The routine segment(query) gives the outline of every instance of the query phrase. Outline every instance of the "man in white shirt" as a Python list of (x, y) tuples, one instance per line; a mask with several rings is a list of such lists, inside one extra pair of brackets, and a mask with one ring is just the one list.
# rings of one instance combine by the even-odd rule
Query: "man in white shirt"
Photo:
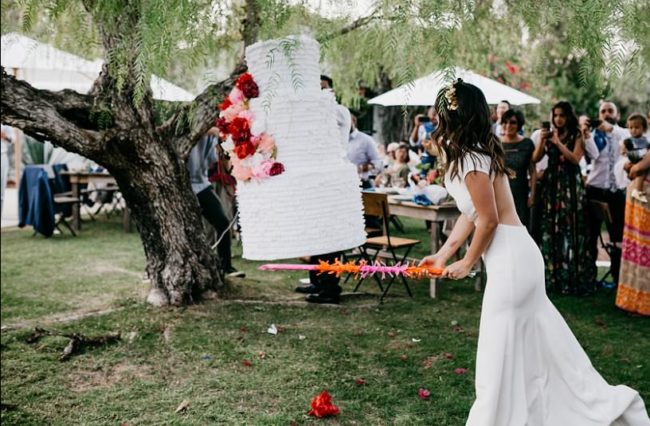
[(9, 169), (9, 165), (8, 148), (10, 143), (13, 143), (14, 134), (12, 128), (3, 124), (1, 127), (1, 157), (0, 172), (1, 176), (0, 211), (0, 215), (1, 217), (4, 200), (4, 195), (7, 184), (8, 173)]
[[(587, 179), (586, 194), (589, 201), (593, 200), (602, 202), (607, 204), (612, 218), (612, 224), (608, 227), (609, 240), (620, 247), (622, 240), (623, 232), (627, 178), (624, 174), (622, 167), (617, 167), (617, 163), (625, 161), (621, 148), (623, 142), (629, 135), (628, 131), (616, 125), (619, 115), (618, 109), (615, 104), (609, 101), (602, 101), (599, 106), (599, 124), (592, 133), (593, 141), (586, 141), (585, 146), (586, 154), (591, 162), (592, 167)], [(592, 249), (596, 253), (598, 238), (601, 227), (601, 222), (598, 217), (590, 214), (589, 221)], [(620, 250), (613, 254), (611, 261), (611, 268), (614, 281), (618, 282), (620, 263)]]
[(377, 145), (372, 137), (360, 131), (356, 127), (356, 117), (352, 114), (347, 154), (348, 158), (357, 168), (362, 184), (362, 188), (367, 189), (373, 186), (369, 177), (371, 173), (377, 174), (382, 171), (383, 162), (377, 148)]

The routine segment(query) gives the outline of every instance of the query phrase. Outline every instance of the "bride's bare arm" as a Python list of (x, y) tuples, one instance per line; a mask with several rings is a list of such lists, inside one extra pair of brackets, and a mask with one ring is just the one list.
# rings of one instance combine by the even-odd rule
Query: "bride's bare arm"
[(480, 172), (469, 172), (465, 178), (465, 182), (477, 213), (474, 236), (466, 254), (463, 260), (470, 269), (477, 262), (482, 254), (487, 248), (492, 238), (499, 221), (495, 195), (493, 185), (488, 175)]
[[(426, 265), (444, 269), (448, 259), (453, 256), (462, 244), (466, 241), (468, 237), (474, 229), (474, 224), (465, 215), (461, 214), (453, 228), (451, 233), (447, 240), (437, 252), (423, 258), (419, 265), (422, 266)], [(437, 226), (434, 222), (431, 226)]]
[[(460, 247), (467, 239), (474, 229), (474, 223), (469, 220), (465, 215), (460, 215), (447, 240), (437, 253), (440, 256), (446, 261), (454, 255)], [(435, 224), (431, 225), (435, 227)]]

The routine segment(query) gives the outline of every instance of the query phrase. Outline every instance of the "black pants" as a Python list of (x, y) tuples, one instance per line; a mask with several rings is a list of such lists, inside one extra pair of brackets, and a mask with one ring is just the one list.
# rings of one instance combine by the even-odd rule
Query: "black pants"
[[(310, 271), (309, 274), (310, 282), (318, 289), (318, 293), (330, 296), (338, 296), (341, 292), (342, 288), (338, 285), (340, 278), (332, 274), (323, 274), (319, 275), (317, 271)], [(332, 253), (324, 254), (310, 257), (309, 264), (319, 264), (319, 260), (327, 261), (327, 262), (332, 263), (337, 259), (341, 259), (343, 252), (334, 252)]]
[(201, 207), (203, 215), (217, 231), (219, 239), (225, 233), (218, 246), (217, 249), (221, 264), (222, 269), (226, 271), (232, 268), (231, 257), (231, 242), (230, 233), (226, 231), (228, 227), (229, 223), (220, 200), (212, 188), (208, 187), (197, 194), (198, 199)]
[[(618, 243), (622, 242), (624, 223), (625, 206), (626, 198), (625, 190), (618, 190), (614, 192), (607, 190), (587, 185), (586, 190), (587, 199), (607, 203), (612, 217), (612, 223), (608, 225), (609, 238), (611, 242)], [(597, 246), (602, 222), (590, 214), (589, 221), (590, 241), (592, 252), (597, 254)], [(621, 254), (620, 250), (616, 250), (612, 255), (611, 264), (611, 269), (614, 281), (618, 283), (621, 259)]]

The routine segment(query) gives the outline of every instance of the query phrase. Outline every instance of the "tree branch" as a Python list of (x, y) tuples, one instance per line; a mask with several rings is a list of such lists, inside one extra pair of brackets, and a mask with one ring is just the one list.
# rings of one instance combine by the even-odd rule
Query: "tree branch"
[(356, 20), (338, 30), (325, 35), (317, 40), (319, 43), (323, 43), (338, 37), (342, 36), (371, 23), (373, 21), (381, 19), (381, 16), (377, 15), (376, 16), (374, 12), (367, 16), (359, 18)]
[(245, 65), (239, 63), (228, 78), (218, 83), (209, 86), (189, 105), (184, 105), (169, 119), (156, 130), (164, 138), (172, 138), (176, 140), (177, 147), (180, 155), (185, 158), (199, 139), (206, 134), (209, 129), (214, 126), (219, 112), (216, 106), (231, 90), (240, 74), (246, 70)]
[(184, 160), (194, 145), (214, 125), (218, 115), (217, 105), (230, 91), (234, 85), (239, 75), (247, 70), (244, 58), (245, 48), (257, 41), (260, 24), (260, 6), (258, 0), (246, 0), (246, 15), (242, 22), (242, 39), (243, 43), (240, 57), (229, 77), (224, 81), (208, 86), (202, 93), (198, 95), (190, 106), (184, 106), (161, 126), (156, 131), (164, 137), (176, 139), (179, 153)]
[(0, 106), (0, 112), (3, 122), (21, 129), (29, 135), (42, 139), (47, 139), (69, 151), (74, 152), (86, 157), (91, 157), (100, 147), (100, 135), (96, 124), (90, 120), (90, 114), (93, 104), (92, 98), (69, 90), (54, 92), (36, 89), (27, 83), (7, 74), (2, 66), (2, 94)]

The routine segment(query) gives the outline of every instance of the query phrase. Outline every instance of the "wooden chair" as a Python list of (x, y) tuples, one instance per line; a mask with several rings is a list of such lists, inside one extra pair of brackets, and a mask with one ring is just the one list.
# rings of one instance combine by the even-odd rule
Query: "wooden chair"
[[(388, 202), (388, 198), (386, 194), (367, 192), (363, 192), (363, 203), (365, 214), (379, 217), (382, 222), (382, 235), (369, 237), (364, 245), (360, 247), (361, 254), (364, 259), (370, 263), (374, 262), (380, 255), (389, 255), (392, 259), (393, 263), (404, 263), (413, 247), (421, 242), (420, 241), (406, 238), (391, 236), (389, 223), (390, 217)], [(380, 301), (381, 303), (397, 277), (391, 277), (383, 291)], [(409, 294), (412, 298), (412, 293), (404, 276), (399, 276)], [(356, 292), (364, 280), (360, 279), (354, 290)], [(399, 250), (404, 250), (401, 256), (397, 256)], [(380, 289), (382, 288), (380, 280), (375, 276), (378, 281)]]

